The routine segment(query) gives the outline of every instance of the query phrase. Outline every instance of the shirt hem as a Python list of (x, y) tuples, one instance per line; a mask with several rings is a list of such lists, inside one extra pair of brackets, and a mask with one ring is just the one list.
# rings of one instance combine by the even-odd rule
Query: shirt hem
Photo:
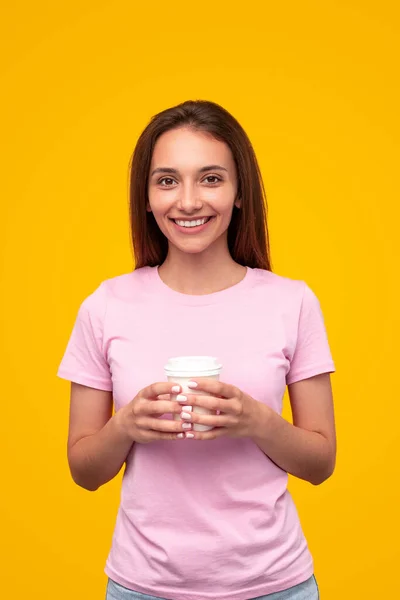
[(89, 387), (106, 391), (112, 391), (112, 384), (109, 382), (96, 380), (84, 375), (78, 375), (74, 374), (62, 369), (57, 372), (57, 376), (62, 379), (63, 379)]
[(321, 374), (326, 373), (335, 373), (335, 368), (333, 363), (326, 363), (326, 364), (306, 369), (295, 374), (287, 377), (287, 385)]
[(203, 592), (199, 593), (175, 588), (163, 589), (159, 588), (157, 589), (149, 588), (128, 580), (118, 574), (107, 564), (105, 568), (105, 574), (116, 583), (136, 592), (169, 600), (246, 600), (279, 592), (285, 591), (308, 580), (312, 577), (314, 572), (312, 564), (300, 574), (283, 579), (278, 582), (261, 584), (253, 587), (244, 588), (237, 592), (220, 593), (216, 592)]

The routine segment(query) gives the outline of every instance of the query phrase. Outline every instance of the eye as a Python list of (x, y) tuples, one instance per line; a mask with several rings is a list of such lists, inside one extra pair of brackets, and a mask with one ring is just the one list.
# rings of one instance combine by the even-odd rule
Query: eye
[(215, 175), (209, 175), (203, 180), (207, 183), (211, 185), (214, 185), (218, 183), (223, 180), (221, 178)]
[(175, 183), (176, 183), (174, 179), (169, 177), (162, 177), (158, 182), (158, 184), (164, 187), (169, 187)]

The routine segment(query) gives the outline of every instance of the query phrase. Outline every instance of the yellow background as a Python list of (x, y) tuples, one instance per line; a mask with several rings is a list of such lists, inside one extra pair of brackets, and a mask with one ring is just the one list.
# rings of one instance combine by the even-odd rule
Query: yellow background
[(0, 497), (1, 531), (1, 597), (19, 599), (95, 600), (104, 596), (104, 562), (108, 553), (119, 497), (119, 478), (93, 495), (78, 488), (70, 481), (65, 454), (69, 387), (55, 375), (81, 301), (104, 279), (132, 269), (127, 212), (127, 167), (135, 142), (151, 115), (186, 98), (203, 98), (220, 102), (240, 120), (253, 142), (262, 168), (269, 199), (274, 270), (280, 274), (306, 280), (321, 300), (337, 369), (334, 381), (339, 447), (337, 470), (332, 479), (318, 488), (296, 480), (290, 483), (313, 555), (323, 600), (398, 598), (399, 540), (399, 399), (397, 393), (398, 350), (399, 172), (399, 14), (396, 2), (364, 0), (261, 2), (158, 2), (111, 1), (27, 2), (8, 3), (0, 25), (1, 87), (1, 311), (2, 418), (0, 427), (2, 490)]

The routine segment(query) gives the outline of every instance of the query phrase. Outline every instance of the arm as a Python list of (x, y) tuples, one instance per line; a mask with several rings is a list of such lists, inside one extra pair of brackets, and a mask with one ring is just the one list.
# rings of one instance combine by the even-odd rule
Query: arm
[(68, 443), (68, 461), (73, 480), (82, 487), (88, 490), (93, 491), (116, 476), (124, 463), (133, 443), (132, 439), (118, 424), (117, 415), (112, 416), (112, 393), (72, 383), (71, 390), (70, 415)]
[[(184, 407), (181, 417), (192, 422), (210, 426), (215, 429), (203, 432), (192, 431), (190, 437), (200, 440), (210, 440), (225, 435), (233, 437), (250, 437), (269, 458), (283, 470), (297, 477), (308, 481), (316, 485), (321, 483), (331, 475), (334, 469), (336, 453), (336, 442), (332, 393), (329, 372), (288, 385), (293, 417), (293, 426), (267, 405), (254, 399), (234, 386), (213, 380), (195, 380), (187, 384), (189, 388), (197, 388), (196, 393), (187, 397), (188, 406)], [(191, 411), (191, 406), (200, 406), (211, 411), (220, 411), (220, 414), (202, 415)], [(213, 396), (202, 396), (202, 391), (207, 392)]]
[(107, 300), (106, 286), (103, 284), (82, 303), (65, 353), (58, 372), (59, 376), (72, 382), (71, 393), (68, 444), (68, 460), (71, 474), (75, 482), (85, 489), (93, 491), (116, 476), (125, 462), (134, 443), (149, 443), (153, 441), (185, 439), (181, 421), (161, 418), (164, 414), (181, 412), (178, 403), (170, 400), (171, 393), (180, 393), (181, 387), (167, 382), (155, 383), (142, 390), (112, 416), (113, 401), (112, 396), (112, 378), (103, 342), (104, 322)]
[(293, 425), (284, 419), (267, 406), (259, 403), (258, 412), (253, 439), (264, 453), (282, 469), (295, 476), (308, 481), (314, 485), (318, 485), (328, 478), (334, 471), (336, 455), (336, 438), (331, 384), (329, 374), (322, 374), (289, 385), (289, 394), (293, 418)]
[(73, 383), (71, 389), (70, 419), (68, 441), (68, 460), (72, 477), (76, 483), (87, 490), (94, 491), (117, 475), (124, 463), (134, 443), (148, 443), (161, 440), (175, 440), (184, 438), (181, 421), (159, 418), (166, 413), (179, 413), (181, 409), (177, 402), (169, 400), (169, 395), (181, 391), (181, 387), (167, 382), (153, 384), (140, 391), (135, 398), (112, 416), (112, 393)]
[[(291, 335), (295, 343), (290, 358), (290, 368), (286, 378), (288, 386), (294, 424), (289, 423), (267, 405), (254, 399), (234, 386), (212, 380), (195, 380), (187, 386), (196, 389), (196, 394), (188, 397), (187, 403), (220, 412), (215, 415), (199, 415), (184, 408), (181, 418), (215, 428), (210, 431), (190, 433), (190, 438), (207, 440), (226, 435), (233, 437), (250, 437), (273, 462), (283, 470), (316, 485), (321, 483), (333, 473), (336, 456), (336, 441), (331, 383), (329, 373), (335, 370), (330, 352), (322, 314), (318, 300), (313, 292), (304, 283), (298, 316), (291, 326), (296, 328), (296, 335)], [(203, 390), (215, 398), (200, 395)]]

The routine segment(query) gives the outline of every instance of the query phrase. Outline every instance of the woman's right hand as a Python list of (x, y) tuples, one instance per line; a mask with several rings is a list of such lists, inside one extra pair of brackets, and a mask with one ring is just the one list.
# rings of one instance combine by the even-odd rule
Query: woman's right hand
[(166, 413), (179, 414), (183, 411), (179, 402), (168, 399), (171, 394), (179, 394), (181, 387), (175, 384), (166, 382), (153, 384), (141, 390), (131, 402), (120, 409), (115, 416), (116, 421), (121, 429), (135, 443), (147, 443), (162, 440), (173, 440), (185, 438), (185, 434), (188, 430), (188, 424), (179, 420), (160, 418)]

